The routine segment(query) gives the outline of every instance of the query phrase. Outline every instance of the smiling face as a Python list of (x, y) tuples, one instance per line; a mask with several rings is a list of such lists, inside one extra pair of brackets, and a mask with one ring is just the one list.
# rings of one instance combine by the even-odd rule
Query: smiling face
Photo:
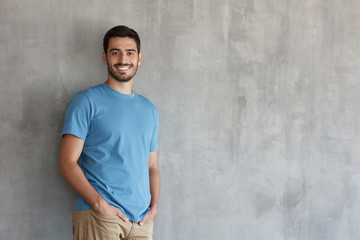
[(103, 52), (103, 62), (107, 65), (108, 69), (108, 77), (121, 82), (127, 82), (133, 79), (134, 75), (135, 75), (138, 67), (141, 63), (142, 58), (142, 54), (138, 53), (136, 43), (134, 39), (127, 37), (114, 37), (110, 38), (107, 53)]

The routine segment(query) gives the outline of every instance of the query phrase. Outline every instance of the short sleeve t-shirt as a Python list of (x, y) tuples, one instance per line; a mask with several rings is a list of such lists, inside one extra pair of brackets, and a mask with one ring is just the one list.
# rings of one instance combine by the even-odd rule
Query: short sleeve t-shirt
[[(71, 99), (66, 112), (62, 134), (73, 134), (84, 141), (84, 146), (78, 162), (89, 182), (108, 203), (118, 208), (132, 221), (138, 222), (143, 218), (149, 209), (151, 198), (150, 192), (148, 163), (149, 159), (149, 153), (158, 149), (159, 114), (155, 106), (146, 98), (134, 92), (130, 95), (122, 94), (103, 83), (80, 92)], [(92, 209), (79, 195), (74, 209), (81, 210)]]

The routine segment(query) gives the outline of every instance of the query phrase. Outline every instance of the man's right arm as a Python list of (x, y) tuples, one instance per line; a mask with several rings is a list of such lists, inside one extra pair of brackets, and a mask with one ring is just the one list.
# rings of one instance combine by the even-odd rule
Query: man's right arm
[(75, 191), (77, 193), (96, 211), (100, 214), (105, 215), (109, 215), (121, 217), (120, 218), (125, 221), (129, 221), (128, 220), (125, 215), (117, 208), (113, 206), (108, 204), (96, 190), (91, 186), (77, 162), (79, 158), (83, 148), (84, 144), (83, 140), (73, 135), (69, 134), (65, 134), (62, 140), (62, 144), (60, 153), (59, 166), (59, 171), (69, 183)]

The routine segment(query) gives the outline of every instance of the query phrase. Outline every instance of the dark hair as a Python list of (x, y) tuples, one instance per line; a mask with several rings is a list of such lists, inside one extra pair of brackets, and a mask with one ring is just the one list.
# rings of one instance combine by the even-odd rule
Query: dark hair
[(140, 53), (140, 40), (139, 36), (136, 31), (128, 27), (123, 25), (119, 25), (112, 28), (106, 33), (103, 39), (103, 48), (105, 53), (107, 53), (107, 51), (109, 43), (110, 38), (117, 37), (128, 37), (134, 39), (136, 43), (138, 53)]

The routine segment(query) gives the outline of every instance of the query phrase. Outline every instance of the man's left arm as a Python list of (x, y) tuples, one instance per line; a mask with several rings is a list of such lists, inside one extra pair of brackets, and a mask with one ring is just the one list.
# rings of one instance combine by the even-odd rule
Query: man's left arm
[(151, 200), (150, 209), (143, 219), (139, 222), (140, 227), (141, 226), (147, 221), (154, 221), (157, 215), (158, 202), (159, 198), (160, 188), (160, 176), (158, 164), (158, 151), (152, 151), (154, 152), (150, 152), (149, 159), (149, 173)]

